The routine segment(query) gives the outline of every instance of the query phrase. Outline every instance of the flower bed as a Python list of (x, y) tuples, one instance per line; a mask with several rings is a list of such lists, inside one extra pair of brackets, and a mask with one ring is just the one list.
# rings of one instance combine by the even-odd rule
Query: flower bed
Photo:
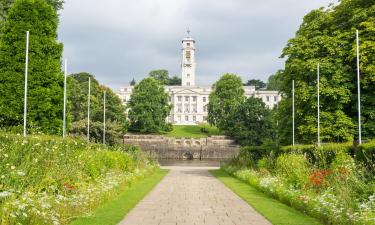
[(375, 183), (372, 171), (368, 171), (365, 167), (358, 163), (345, 151), (337, 151), (329, 164), (324, 165), (311, 163), (304, 154), (290, 153), (281, 155), (275, 158), (269, 156), (257, 161), (256, 166), (249, 167), (245, 168), (238, 165), (237, 162), (242, 161), (237, 158), (223, 166), (223, 169), (234, 176), (250, 184), (260, 190), (289, 205), (314, 217), (326, 224), (375, 224)]
[(120, 148), (108, 149), (105, 145), (91, 144), (81, 140), (68, 138), (64, 140), (58, 137), (44, 136), (35, 136), (24, 139), (15, 135), (0, 133), (0, 224), (67, 224), (76, 217), (89, 213), (102, 202), (114, 195), (123, 187), (130, 184), (152, 172), (157, 167), (153, 160), (148, 158), (137, 151), (127, 152)]

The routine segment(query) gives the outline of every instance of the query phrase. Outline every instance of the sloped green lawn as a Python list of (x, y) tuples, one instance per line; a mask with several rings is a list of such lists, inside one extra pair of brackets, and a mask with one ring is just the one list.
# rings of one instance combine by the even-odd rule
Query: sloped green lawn
[[(170, 137), (183, 138), (203, 138), (214, 135), (221, 135), (221, 133), (218, 128), (211, 126), (207, 124), (202, 124), (200, 125), (174, 125), (173, 127), (173, 131), (166, 133), (165, 135)], [(203, 128), (205, 131), (207, 132), (203, 132)]]

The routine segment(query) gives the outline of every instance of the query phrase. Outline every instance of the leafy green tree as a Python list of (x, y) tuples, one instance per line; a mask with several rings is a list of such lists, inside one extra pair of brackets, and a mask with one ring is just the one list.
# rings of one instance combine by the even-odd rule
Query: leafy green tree
[(267, 86), (267, 90), (278, 91), (282, 90), (281, 89), (282, 84), (283, 70), (280, 70), (275, 73), (276, 74), (271, 75), (268, 79)]
[(249, 97), (251, 98), (246, 99), (244, 103), (240, 104), (232, 111), (228, 121), (228, 127), (226, 133), (235, 139), (237, 143), (242, 145), (253, 146), (259, 146), (265, 143), (266, 141), (275, 137), (274, 132), (274, 128), (272, 124), (272, 115), (271, 110), (267, 108), (264, 102), (259, 98)]
[[(296, 110), (297, 138), (298, 142), (307, 143), (315, 142), (317, 133), (317, 121), (316, 117), (317, 105), (317, 93), (316, 82), (317, 64), (321, 63), (321, 104), (323, 141), (351, 141), (356, 133), (354, 127), (357, 122), (356, 69), (356, 49), (355, 30), (360, 29), (362, 105), (363, 113), (363, 129), (365, 137), (370, 138), (375, 136), (375, 87), (375, 68), (373, 64), (375, 57), (375, 31), (374, 27), (375, 9), (375, 2), (367, 0), (342, 0), (338, 6), (332, 5), (328, 9), (323, 8), (311, 11), (305, 18), (295, 37), (290, 40), (284, 49), (282, 57), (286, 58), (285, 69), (281, 76), (282, 83), (280, 88), (285, 97), (280, 106), (280, 126), (282, 130), (291, 130), (291, 114), (291, 85), (293, 78), (296, 82)], [(290, 137), (286, 131), (283, 137), (285, 143), (289, 143)], [(328, 132), (333, 129), (338, 132)]]
[(26, 30), (30, 30), (30, 43), (29, 66), (28, 89), (28, 120), (30, 125), (40, 128), (43, 132), (56, 134), (61, 132), (62, 128), (63, 88), (63, 76), (61, 70), (61, 57), (63, 49), (63, 45), (57, 42), (57, 37), (58, 17), (54, 9), (43, 0), (20, 0), (15, 2), (8, 15), (0, 40), (0, 122), (1, 126), (20, 126), (23, 122), (24, 80), (26, 37)]
[(72, 124), (69, 129), (71, 135), (87, 135), (87, 125), (88, 91), (88, 84), (89, 76), (91, 80), (90, 117), (90, 136), (93, 141), (101, 142), (103, 139), (103, 112), (104, 102), (103, 95), (105, 90), (106, 94), (106, 139), (108, 144), (112, 144), (119, 143), (123, 135), (127, 130), (128, 124), (125, 112), (125, 107), (122, 103), (120, 98), (107, 87), (100, 85), (93, 75), (82, 72), (84, 73), (73, 74), (69, 76), (68, 83), (68, 94), (70, 105), (69, 113)]
[(168, 70), (162, 69), (158, 70), (156, 70), (150, 71), (149, 76), (154, 78), (159, 81), (164, 85), (181, 85), (181, 78), (177, 76), (169, 77), (169, 73)]
[(171, 79), (170, 77), (169, 80), (168, 85), (177, 86), (182, 84), (182, 82), (181, 78), (175, 75), (175, 77), (174, 75)]
[[(0, 0), (0, 27), (2, 27), (4, 22), (5, 22), (7, 15), (11, 7), (15, 1), (16, 0)], [(49, 5), (53, 6), (56, 11), (62, 9), (63, 7), (64, 1), (62, 0), (46, 0), (46, 1)], [(1, 30), (0, 32), (1, 34)]]
[(168, 95), (165, 91), (163, 85), (157, 80), (151, 77), (143, 80), (137, 85), (135, 87), (132, 94), (128, 104), (129, 112), (128, 116), (130, 121), (130, 130), (133, 131), (145, 133), (157, 133), (165, 130), (170, 126), (166, 123), (166, 119), (170, 112), (171, 107), (168, 103)]
[(256, 90), (258, 90), (266, 87), (266, 83), (263, 82), (263, 81), (255, 79), (250, 79), (252, 80), (248, 80), (247, 83), (243, 84), (246, 86), (255, 86)]
[(232, 111), (240, 104), (242, 104), (245, 98), (244, 95), (244, 90), (242, 84), (241, 78), (239, 76), (232, 74), (225, 74), (212, 86), (213, 92), (209, 95), (208, 114), (208, 122), (212, 125), (216, 126), (222, 130), (228, 130), (228, 120)]
[(136, 79), (135, 81), (134, 77), (130, 83), (131, 86), (135, 86), (136, 84)]
[(162, 69), (158, 70), (154, 70), (149, 72), (149, 76), (157, 80), (162, 84), (165, 85), (169, 85), (169, 74), (168, 70)]

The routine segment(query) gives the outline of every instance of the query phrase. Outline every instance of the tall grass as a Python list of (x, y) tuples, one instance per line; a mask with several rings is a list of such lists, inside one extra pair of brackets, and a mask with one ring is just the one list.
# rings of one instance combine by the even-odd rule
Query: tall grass
[(0, 133), (0, 224), (66, 224), (74, 218), (90, 211), (116, 191), (122, 185), (131, 183), (151, 171), (156, 167), (154, 162), (138, 151), (132, 151), (128, 153), (123, 147), (111, 148), (98, 144), (91, 144), (79, 139), (70, 138), (64, 139), (54, 136), (31, 136), (25, 139), (17, 135), (5, 133)]

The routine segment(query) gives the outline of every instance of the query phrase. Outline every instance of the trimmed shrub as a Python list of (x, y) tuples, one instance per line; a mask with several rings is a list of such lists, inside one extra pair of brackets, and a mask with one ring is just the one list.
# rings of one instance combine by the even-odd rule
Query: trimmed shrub
[(361, 145), (360, 147), (359, 145), (355, 155), (355, 159), (358, 161), (363, 163), (369, 170), (370, 171), (374, 172), (375, 168), (375, 140), (373, 140), (369, 142)]
[(338, 152), (344, 152), (350, 155), (354, 156), (354, 149), (351, 143), (342, 143), (338, 144), (334, 143), (325, 144), (320, 147), (313, 145), (306, 145), (290, 146), (282, 147), (281, 150), (282, 153), (288, 153), (303, 154), (311, 163), (320, 167), (326, 168), (334, 159)]

